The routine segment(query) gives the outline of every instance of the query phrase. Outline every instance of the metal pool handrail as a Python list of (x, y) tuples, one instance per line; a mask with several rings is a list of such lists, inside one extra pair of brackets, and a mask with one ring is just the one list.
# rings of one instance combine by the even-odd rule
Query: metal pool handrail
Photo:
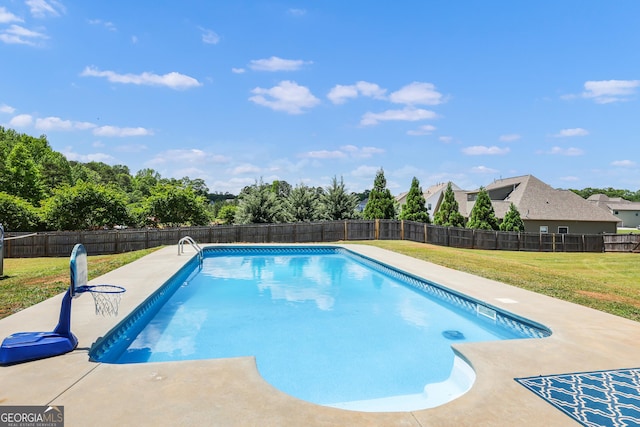
[(178, 245), (178, 255), (180, 255), (185, 252), (184, 251), (184, 242), (188, 243), (192, 246), (191, 247), (195, 249), (198, 255), (199, 261), (202, 262), (203, 258), (203, 253), (202, 249), (194, 239), (189, 236), (184, 236), (179, 240)]

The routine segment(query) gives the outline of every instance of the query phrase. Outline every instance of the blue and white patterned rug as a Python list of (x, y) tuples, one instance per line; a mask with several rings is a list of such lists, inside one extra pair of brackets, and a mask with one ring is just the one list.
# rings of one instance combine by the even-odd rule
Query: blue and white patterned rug
[(584, 426), (609, 426), (640, 427), (640, 368), (625, 369), (520, 378), (515, 380)]

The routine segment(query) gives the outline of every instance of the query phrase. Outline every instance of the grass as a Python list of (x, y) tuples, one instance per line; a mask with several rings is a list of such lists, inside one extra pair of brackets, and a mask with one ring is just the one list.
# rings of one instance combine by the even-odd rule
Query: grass
[[(69, 258), (9, 258), (4, 260), (3, 276), (0, 281), (0, 318), (8, 316), (18, 311), (47, 299), (64, 291), (70, 286)], [(142, 257), (158, 249), (157, 248), (111, 255), (88, 256), (88, 276), (90, 280)]]
[(461, 249), (404, 241), (385, 241), (380, 240), (356, 242), (382, 248), (451, 268), (498, 281), (630, 319), (636, 321), (640, 321), (640, 254), (626, 253), (562, 253), (497, 251)]
[[(375, 246), (441, 265), (593, 308), (636, 321), (640, 321), (640, 254), (624, 253), (557, 253), (472, 250), (445, 247), (407, 241), (378, 241), (348, 242)], [(34, 258), (30, 259), (4, 259), (4, 278), (0, 282), (0, 319), (63, 291), (69, 286), (69, 262), (67, 258)], [(121, 254), (89, 257), (89, 279), (94, 278), (120, 266), (134, 261), (158, 248)]]

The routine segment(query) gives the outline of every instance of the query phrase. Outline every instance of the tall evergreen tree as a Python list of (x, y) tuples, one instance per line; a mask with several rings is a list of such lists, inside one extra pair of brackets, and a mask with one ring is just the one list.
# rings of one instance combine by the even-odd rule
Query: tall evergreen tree
[(242, 192), (239, 196), (239, 202), (235, 218), (235, 222), (239, 224), (260, 223), (275, 223), (282, 222), (282, 210), (281, 201), (271, 189), (270, 185), (266, 185), (261, 181), (244, 188)]
[(484, 187), (481, 187), (471, 212), (469, 220), (466, 228), (486, 230), (498, 230), (499, 227), (495, 212), (488, 193)]
[(406, 202), (403, 206), (400, 216), (400, 219), (426, 223), (430, 223), (430, 219), (422, 189), (419, 184), (419, 180), (415, 177), (413, 177), (410, 189), (406, 198)]
[(434, 224), (443, 226), (454, 227), (464, 227), (464, 218), (459, 211), (459, 205), (455, 198), (455, 195), (453, 191), (451, 182), (448, 182), (446, 190), (445, 189), (443, 200), (434, 216)]
[(386, 180), (383, 169), (380, 169), (376, 174), (374, 181), (374, 186), (369, 195), (368, 201), (363, 212), (363, 218), (368, 219), (394, 219), (396, 216), (396, 202), (389, 189), (386, 188)]
[(519, 232), (524, 231), (524, 224), (521, 218), (520, 214), (515, 205), (512, 202), (509, 209), (505, 215), (501, 224), (499, 228), (502, 231), (515, 231)]
[(314, 221), (318, 219), (320, 214), (319, 209), (320, 202), (317, 197), (315, 190), (303, 184), (299, 184), (288, 193), (283, 202), (285, 212), (287, 217), (287, 220), (296, 222), (303, 221)]
[(320, 211), (322, 219), (331, 220), (353, 219), (356, 215), (356, 208), (358, 204), (358, 199), (356, 195), (347, 193), (345, 187), (342, 176), (339, 182), (335, 176), (334, 176), (330, 185), (322, 195), (320, 201)]

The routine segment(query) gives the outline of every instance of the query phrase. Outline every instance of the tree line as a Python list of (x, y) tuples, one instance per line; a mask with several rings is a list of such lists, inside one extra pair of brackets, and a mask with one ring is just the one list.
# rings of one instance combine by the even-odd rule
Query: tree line
[[(80, 162), (67, 160), (64, 155), (51, 149), (45, 136), (33, 137), (0, 126), (0, 221), (7, 231), (34, 231), (79, 230), (119, 227), (168, 227), (189, 225), (267, 223), (356, 219), (402, 219), (448, 226), (515, 231), (524, 230), (519, 214), (513, 205), (502, 221), (496, 219), (488, 194), (481, 188), (469, 219), (462, 218), (449, 182), (439, 209), (431, 219), (418, 179), (414, 177), (404, 205), (400, 207), (387, 187), (383, 169), (377, 172), (371, 189), (360, 193), (348, 192), (342, 177), (334, 176), (327, 187), (310, 187), (301, 183), (295, 186), (283, 181), (264, 183), (262, 179), (242, 189), (238, 195), (210, 191), (204, 180), (185, 177), (179, 179), (163, 177), (153, 169), (143, 169), (134, 174), (124, 165), (111, 166), (101, 162)], [(640, 194), (620, 190), (600, 191), (588, 188), (579, 195), (586, 197), (599, 191), (612, 197), (640, 198)]]

